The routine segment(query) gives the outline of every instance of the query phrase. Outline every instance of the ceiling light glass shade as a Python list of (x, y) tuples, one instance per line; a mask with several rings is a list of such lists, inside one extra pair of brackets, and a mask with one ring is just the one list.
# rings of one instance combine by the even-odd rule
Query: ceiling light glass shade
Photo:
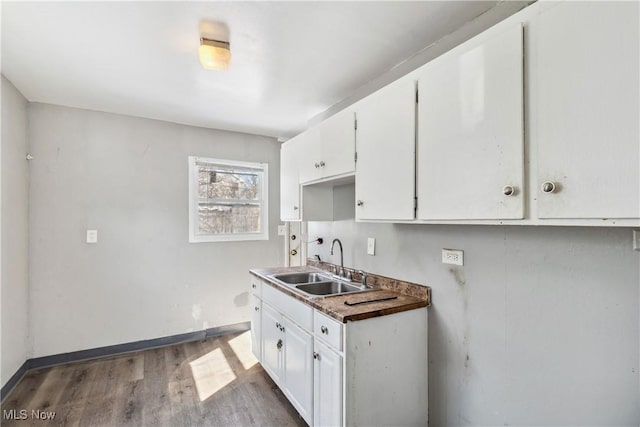
[(212, 70), (227, 70), (229, 66), (231, 56), (229, 43), (225, 42), (201, 38), (201, 43), (199, 49), (199, 56), (201, 64), (205, 69)]

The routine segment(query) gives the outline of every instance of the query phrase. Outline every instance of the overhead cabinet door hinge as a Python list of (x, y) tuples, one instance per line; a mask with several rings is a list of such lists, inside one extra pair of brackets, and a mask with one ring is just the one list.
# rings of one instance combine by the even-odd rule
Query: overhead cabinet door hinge
[(357, 162), (358, 156), (356, 151), (354, 154), (354, 162)]

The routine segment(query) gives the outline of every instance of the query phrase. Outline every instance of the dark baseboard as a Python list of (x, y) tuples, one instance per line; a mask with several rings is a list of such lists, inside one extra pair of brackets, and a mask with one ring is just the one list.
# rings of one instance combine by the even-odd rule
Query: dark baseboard
[(4, 401), (5, 398), (22, 378), (28, 370), (44, 368), (64, 364), (81, 361), (118, 355), (133, 352), (206, 339), (207, 338), (227, 335), (246, 331), (250, 329), (250, 322), (243, 322), (235, 324), (222, 326), (199, 331), (146, 340), (132, 342), (72, 352), (34, 358), (26, 360), (24, 363), (2, 388), (0, 392), (0, 401)]
[(16, 372), (6, 383), (1, 389), (0, 394), (0, 402), (3, 402), (5, 398), (9, 393), (15, 386), (23, 377), (29, 369), (30, 360), (26, 360), (20, 367)]

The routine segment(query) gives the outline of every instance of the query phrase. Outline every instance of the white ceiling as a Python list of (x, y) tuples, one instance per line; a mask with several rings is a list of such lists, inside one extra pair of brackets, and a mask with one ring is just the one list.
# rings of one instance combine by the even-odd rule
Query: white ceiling
[[(496, 1), (350, 2), (2, 2), (2, 72), (31, 101), (57, 104), (194, 125), (274, 136), (290, 136), (304, 129), (308, 120), (351, 94), (358, 88), (495, 5)], [(206, 71), (199, 64), (198, 49), (201, 30), (214, 39), (228, 33), (232, 54), (231, 68), (225, 72)], [(218, 22), (213, 28), (208, 22)]]

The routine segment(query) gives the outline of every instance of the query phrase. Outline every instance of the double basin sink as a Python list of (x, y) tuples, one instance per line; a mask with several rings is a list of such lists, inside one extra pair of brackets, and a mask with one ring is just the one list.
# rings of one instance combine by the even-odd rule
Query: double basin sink
[(298, 273), (291, 273), (277, 274), (270, 276), (274, 279), (305, 293), (315, 296), (324, 296), (335, 295), (354, 292), (360, 292), (366, 290), (364, 287), (348, 283), (335, 279), (331, 275), (314, 272), (300, 272)]

